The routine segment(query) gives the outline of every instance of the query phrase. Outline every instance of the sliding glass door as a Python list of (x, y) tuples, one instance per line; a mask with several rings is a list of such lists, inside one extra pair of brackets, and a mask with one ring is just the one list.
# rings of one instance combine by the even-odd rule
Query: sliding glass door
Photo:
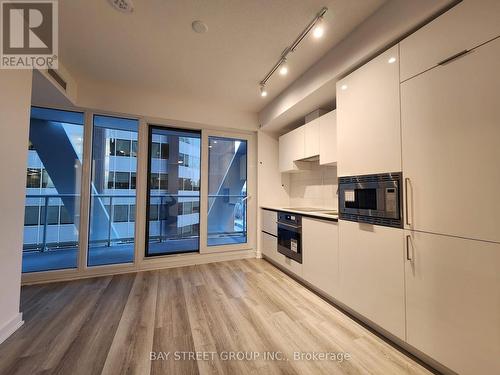
[(146, 257), (180, 253), (197, 252), (200, 248), (200, 176), (201, 132), (160, 127), (150, 125), (149, 130), (148, 181), (147, 192)]
[(239, 244), (247, 242), (247, 162), (248, 146), (246, 140), (226, 137), (208, 136), (208, 193), (207, 224), (208, 228), (207, 245), (212, 246)]

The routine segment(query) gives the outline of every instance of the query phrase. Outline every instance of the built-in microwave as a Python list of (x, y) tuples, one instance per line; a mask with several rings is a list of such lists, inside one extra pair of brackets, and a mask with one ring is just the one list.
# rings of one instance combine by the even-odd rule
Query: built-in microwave
[(339, 219), (395, 227), (402, 228), (403, 224), (401, 206), (402, 208), (402, 197), (401, 190), (402, 172), (345, 177), (339, 177)]

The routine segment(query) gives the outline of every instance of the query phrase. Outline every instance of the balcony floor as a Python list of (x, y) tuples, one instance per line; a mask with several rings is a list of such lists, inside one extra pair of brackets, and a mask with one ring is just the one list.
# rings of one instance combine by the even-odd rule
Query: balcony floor
[[(45, 252), (33, 251), (35, 252), (24, 252), (22, 269), (23, 273), (77, 268), (78, 248), (76, 247), (69, 248), (49, 250)], [(115, 244), (111, 246), (97, 246), (90, 249), (88, 261), (88, 266), (95, 266), (125, 263), (132, 263), (134, 255), (134, 244)], [(171, 254), (183, 252), (195, 252), (199, 250), (198, 238), (189, 238), (191, 239), (172, 240), (168, 240), (161, 242), (152, 242), (149, 246), (149, 250), (151, 254)], [(222, 245), (246, 242), (246, 236), (233, 236), (229, 237), (218, 237), (213, 239), (209, 239), (209, 245)]]

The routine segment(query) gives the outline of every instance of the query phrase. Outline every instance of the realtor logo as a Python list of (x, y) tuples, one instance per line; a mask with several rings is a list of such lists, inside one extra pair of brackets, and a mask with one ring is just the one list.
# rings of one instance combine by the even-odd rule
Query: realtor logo
[(0, 69), (57, 69), (58, 43), (58, 5), (56, 0), (50, 1), (1, 1), (1, 34)]

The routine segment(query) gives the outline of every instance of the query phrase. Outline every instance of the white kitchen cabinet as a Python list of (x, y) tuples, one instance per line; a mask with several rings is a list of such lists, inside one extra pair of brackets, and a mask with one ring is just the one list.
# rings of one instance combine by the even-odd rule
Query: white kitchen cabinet
[(319, 153), (320, 157), (319, 164), (322, 165), (332, 165), (337, 163), (337, 118), (336, 111), (334, 110), (320, 117), (320, 148)]
[(303, 278), (313, 285), (334, 298), (338, 295), (339, 281), (339, 268), (338, 227), (338, 223), (330, 221), (308, 218), (302, 218), (302, 225), (303, 247)]
[(286, 257), (280, 253), (278, 253), (277, 256), (277, 260), (279, 264), (290, 272), (300, 277), (304, 276), (303, 275), (303, 265), (291, 259)]
[(305, 135), (305, 131), (304, 127), (300, 127), (279, 137), (279, 166), (280, 172), (289, 172), (298, 171), (299, 169), (295, 162), (297, 160), (303, 159), (305, 154), (305, 144), (304, 139)]
[(445, 65), (436, 67), (401, 84), (403, 173), (407, 183), (407, 207), (406, 228), (435, 233), (500, 242), (500, 222), (498, 216), (500, 205), (498, 194), (500, 190), (500, 107), (500, 75), (497, 70), (500, 59), (500, 39), (496, 39)]
[(274, 261), (278, 262), (280, 259), (278, 255), (282, 255), (277, 252), (277, 237), (276, 237), (265, 232), (261, 232), (261, 250), (262, 254)]
[(308, 158), (320, 155), (320, 128), (321, 116), (309, 122), (304, 125), (304, 158)]
[(400, 43), (401, 69), (401, 81), (404, 81), (435, 66), (440, 62), (452, 56), (465, 50), (469, 50), (500, 35), (500, 0), (465, 0), (433, 21), (409, 36)]
[(267, 233), (272, 235), (277, 236), (277, 212), (272, 210), (262, 209), (261, 210), (261, 230), (267, 232)]
[(337, 118), (338, 176), (347, 176), (401, 171), (400, 111), (399, 88), (399, 59), (398, 46), (394, 46), (337, 83)]
[(404, 231), (400, 229), (364, 224), (340, 220), (339, 224), (340, 294), (338, 299), (349, 307), (389, 332), (401, 339), (405, 339), (404, 271)]
[(463, 374), (500, 374), (500, 244), (470, 240), (418, 232), (405, 231), (410, 236), (408, 240), (410, 261), (405, 262), (406, 289), (407, 342), (411, 345), (458, 373)]

